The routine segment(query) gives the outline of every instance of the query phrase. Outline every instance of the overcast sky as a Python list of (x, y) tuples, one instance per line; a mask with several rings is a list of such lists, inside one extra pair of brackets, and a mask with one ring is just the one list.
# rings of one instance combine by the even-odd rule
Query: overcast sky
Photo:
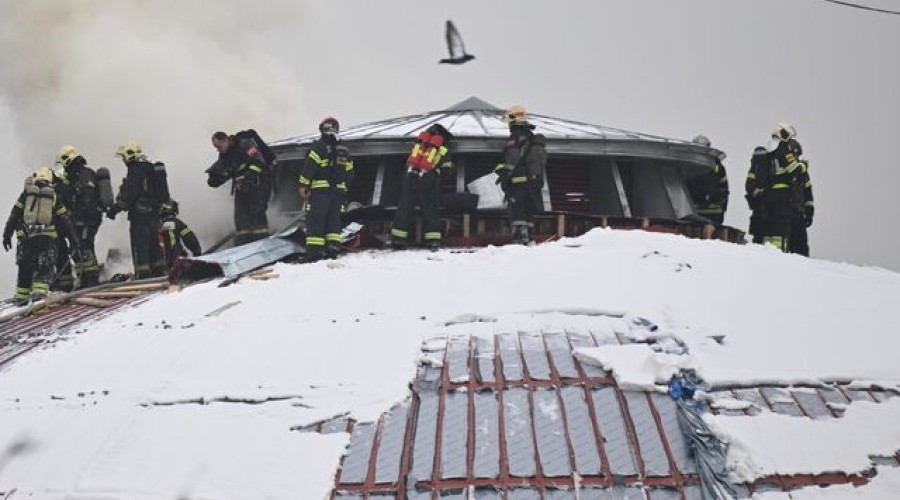
[[(69, 67), (54, 85), (85, 72), (84, 80), (104, 85), (101, 96), (82, 83), (67, 91), (66, 99), (121, 106), (121, 94), (152, 105), (132, 110), (127, 122), (91, 128), (36, 104), (62, 96), (55, 86), (37, 99), (24, 90), (30, 79), (0, 75), (0, 117), (22, 129), (4, 133), (3, 147), (21, 160), (11, 183), (36, 162), (47, 163), (61, 143), (78, 141), (97, 146), (95, 156), (106, 162), (128, 123), (145, 123), (174, 132), (154, 141), (159, 155), (190, 159), (192, 171), (175, 176), (186, 217), (204, 218), (198, 213), (210, 192), (200, 171), (213, 159), (207, 138), (211, 128), (254, 126), (271, 139), (313, 131), (322, 116), (333, 115), (346, 125), (446, 107), (473, 95), (502, 107), (517, 103), (536, 113), (685, 139), (704, 132), (725, 153), (732, 194), (726, 223), (746, 230), (748, 215), (742, 187), (753, 147), (765, 143), (777, 121), (793, 122), (810, 164), (816, 200), (816, 220), (809, 234), (813, 257), (900, 269), (893, 194), (900, 179), (900, 166), (894, 156), (900, 106), (900, 69), (896, 52), (900, 44), (900, 17), (866, 12), (815, 0), (584, 0), (563, 2), (455, 0), (446, 2), (346, 0), (260, 2), (260, 7), (198, 0), (170, 3), (180, 15), (131, 0), (126, 22), (90, 23), (92, 19), (117, 15), (101, 0), (46, 2), (42, 5), (67, 5), (82, 16), (73, 29), (57, 33), (57, 47), (68, 47), (66, 36), (82, 42), (91, 31), (122, 29), (140, 45), (134, 60), (101, 56), (107, 51), (124, 50), (119, 43), (85, 43), (94, 49), (67, 53)], [(46, 54), (21, 55), (23, 42), (46, 43), (40, 16), (18, 17), (18, 25), (34, 23), (33, 32), (17, 32), (16, 44), (9, 41), (10, 22), (2, 26), (0, 62), (18, 76)], [(435, 64), (445, 54), (444, 21), (453, 18), (475, 60), (459, 67)], [(0, 0), (0, 14), (12, 19), (34, 2)], [(171, 99), (172, 92), (188, 94), (192, 85), (200, 86), (195, 98)], [(221, 196), (221, 220), (230, 221), (230, 201)], [(124, 78), (111, 78), (134, 69), (144, 84)], [(862, 0), (873, 6), (896, 7), (891, 0)], [(53, 134), (40, 133), (40, 122), (55, 124)], [(11, 207), (16, 189), (7, 188), (5, 204)], [(239, 104), (261, 100), (254, 113)], [(53, 22), (74, 18), (50, 11)], [(217, 18), (233, 8), (243, 16)], [(96, 9), (96, 15), (83, 13), (85, 4)], [(226, 82), (233, 84), (228, 93), (218, 92)]]

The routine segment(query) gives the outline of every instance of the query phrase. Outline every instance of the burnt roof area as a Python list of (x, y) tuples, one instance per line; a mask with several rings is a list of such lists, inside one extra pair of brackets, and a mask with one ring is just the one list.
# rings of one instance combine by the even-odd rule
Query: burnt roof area
[[(337, 473), (331, 499), (391, 498), (426, 499), (458, 498), (497, 499), (686, 499), (721, 498), (707, 493), (699, 472), (698, 455), (678, 415), (677, 402), (666, 393), (623, 390), (609, 373), (574, 356), (575, 348), (636, 342), (624, 317), (596, 317), (591, 331), (571, 331), (547, 325), (539, 331), (506, 331), (484, 327), (475, 335), (454, 335), (423, 345), (422, 360), (407, 400), (388, 410), (377, 422), (356, 423), (345, 414), (298, 430), (310, 432), (351, 432), (351, 441)], [(745, 409), (723, 412), (750, 415), (765, 411), (808, 418), (841, 418), (842, 405), (854, 400), (878, 402), (897, 394), (831, 385), (817, 388), (719, 388), (713, 393), (716, 399), (737, 399), (749, 402)], [(833, 474), (765, 477), (751, 484), (730, 485), (738, 498), (747, 498), (755, 492), (784, 491), (805, 487), (866, 483), (870, 477)], [(898, 456), (879, 457), (880, 464), (899, 466)], [(669, 350), (678, 344), (661, 335)]]

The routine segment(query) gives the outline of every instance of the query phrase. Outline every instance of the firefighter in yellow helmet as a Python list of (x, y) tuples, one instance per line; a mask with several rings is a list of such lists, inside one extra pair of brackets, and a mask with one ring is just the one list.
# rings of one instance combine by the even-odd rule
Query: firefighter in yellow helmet
[(532, 242), (534, 227), (533, 216), (543, 210), (542, 190), (544, 182), (544, 172), (547, 158), (546, 151), (546, 141), (543, 135), (534, 133), (535, 126), (528, 122), (525, 108), (517, 105), (510, 108), (503, 116), (503, 121), (509, 125), (510, 134), (502, 153), (502, 160), (495, 168), (498, 178), (498, 182), (502, 187), (511, 211), (511, 224), (512, 238), (514, 242), (526, 245)]
[(133, 140), (120, 145), (115, 153), (127, 167), (127, 175), (120, 189), (113, 206), (106, 215), (112, 219), (118, 212), (127, 211), (130, 224), (129, 230), (135, 278), (139, 279), (162, 276), (168, 273), (158, 237), (160, 224), (159, 212), (162, 205), (170, 199), (165, 166), (162, 162), (151, 163), (144, 154), (141, 145)]
[[(94, 242), (101, 223), (103, 212), (110, 208), (111, 200), (108, 169), (102, 168), (96, 171), (88, 167), (85, 158), (72, 145), (65, 145), (59, 151), (56, 158), (57, 190), (68, 210), (80, 244), (81, 252), (72, 255), (76, 274), (82, 288), (97, 285), (100, 271), (95, 254)], [(67, 269), (69, 265), (69, 252), (61, 238), (57, 266), (61, 276), (57, 284), (65, 289), (65, 283), (60, 284), (65, 278), (72, 279)], [(105, 195), (100, 192), (105, 190), (109, 192)]]
[(792, 249), (792, 241), (796, 242), (805, 236), (805, 227), (802, 235), (794, 229), (794, 221), (800, 217), (812, 223), (812, 194), (807, 165), (800, 157), (802, 149), (796, 138), (796, 130), (791, 124), (779, 123), (773, 128), (771, 145), (767, 157), (765, 182), (758, 182), (758, 194), (766, 215), (763, 242), (775, 246), (786, 253)]
[(50, 288), (56, 276), (56, 263), (57, 241), (61, 230), (77, 254), (79, 244), (68, 216), (67, 209), (58, 195), (54, 186), (54, 175), (49, 167), (40, 167), (34, 174), (26, 178), (24, 188), (12, 209), (5, 225), (3, 236), (3, 249), (9, 251), (12, 247), (12, 237), (15, 232), (18, 238), (16, 260), (19, 267), (16, 290), (14, 297), (16, 304), (21, 305), (42, 300), (49, 294)]

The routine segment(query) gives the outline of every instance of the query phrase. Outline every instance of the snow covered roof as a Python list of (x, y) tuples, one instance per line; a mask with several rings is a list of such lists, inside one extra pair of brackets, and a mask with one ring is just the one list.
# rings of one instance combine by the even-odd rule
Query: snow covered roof
[[(695, 455), (683, 455), (685, 442), (672, 427), (666, 384), (672, 375), (692, 370), (709, 386), (696, 397), (716, 410), (703, 416), (715, 439), (727, 444), (728, 478), (772, 500), (798, 499), (891, 498), (900, 487), (898, 369), (900, 276), (889, 271), (799, 258), (759, 246), (743, 246), (632, 231), (593, 230), (584, 236), (531, 247), (488, 247), (471, 252), (362, 252), (310, 265), (277, 265), (266, 281), (246, 279), (221, 289), (218, 280), (163, 294), (100, 319), (61, 328), (71, 304), (26, 321), (0, 325), (0, 352), (13, 352), (27, 341), (37, 346), (2, 366), (0, 377), (0, 447), (3, 451), (0, 493), (37, 498), (325, 498), (391, 498), (405, 469), (403, 490), (418, 498), (434, 488), (453, 498), (498, 498), (497, 486), (511, 498), (573, 498), (576, 481), (584, 499), (605, 498), (604, 487), (625, 498), (696, 498)], [(351, 433), (301, 432), (297, 429), (346, 430), (351, 418), (358, 422)], [(783, 297), (771, 294), (772, 282), (783, 283)], [(506, 446), (475, 446), (497, 439)], [(440, 295), (422, 283), (426, 274)], [(608, 430), (616, 420), (623, 432)]]
[[(351, 126), (341, 130), (341, 139), (345, 141), (383, 139), (413, 139), (423, 130), (432, 124), (439, 123), (449, 130), (456, 138), (490, 138), (505, 139), (509, 133), (508, 125), (502, 121), (504, 110), (473, 96), (442, 110), (410, 115)], [(528, 121), (536, 126), (539, 132), (552, 140), (632, 140), (662, 142), (677, 144), (691, 144), (690, 142), (615, 128), (537, 114), (528, 113)], [(280, 146), (310, 142), (319, 136), (318, 132), (290, 138), (274, 142), (272, 146)]]

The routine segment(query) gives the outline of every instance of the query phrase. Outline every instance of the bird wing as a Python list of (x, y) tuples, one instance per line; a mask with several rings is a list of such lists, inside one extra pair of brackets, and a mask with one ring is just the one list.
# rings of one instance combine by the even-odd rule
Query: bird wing
[(457, 29), (451, 20), (446, 21), (446, 39), (449, 55), (450, 53), (451, 58), (457, 58), (465, 55), (465, 50), (463, 41)]

